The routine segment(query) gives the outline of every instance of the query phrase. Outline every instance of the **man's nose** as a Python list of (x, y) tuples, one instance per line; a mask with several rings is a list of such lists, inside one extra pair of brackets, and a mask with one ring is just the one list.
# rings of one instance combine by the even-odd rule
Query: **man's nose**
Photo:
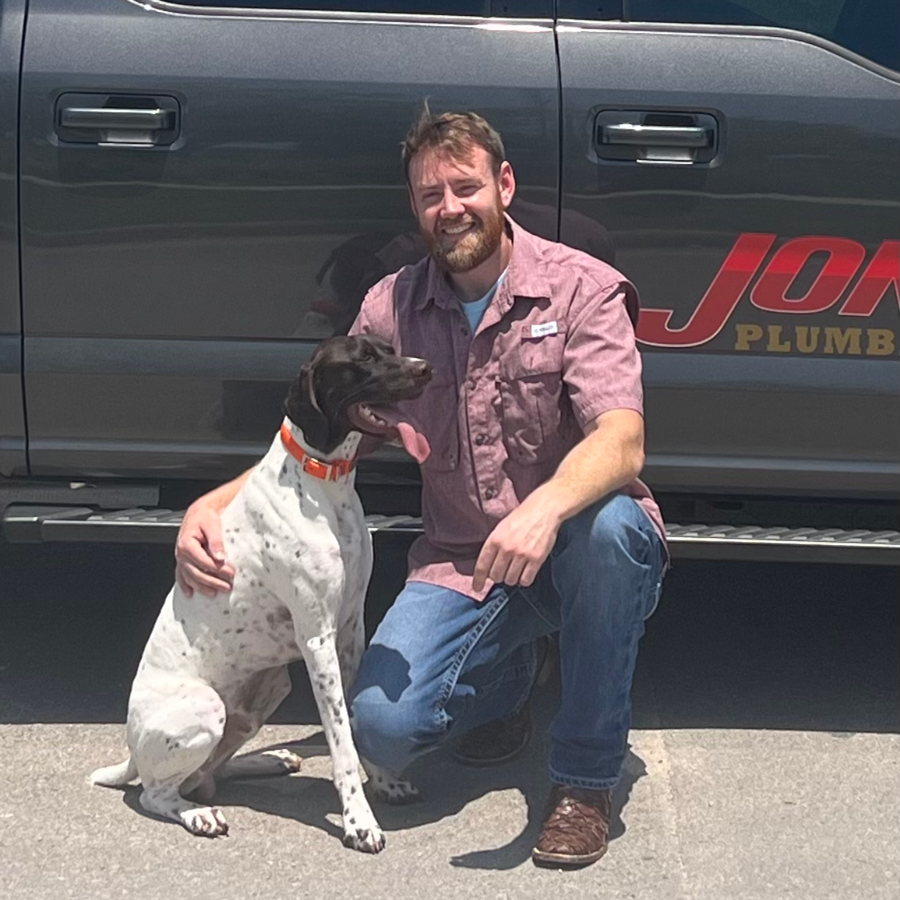
[(457, 217), (463, 214), (465, 209), (459, 197), (456, 196), (452, 189), (448, 188), (444, 194), (441, 212), (442, 216), (446, 218)]

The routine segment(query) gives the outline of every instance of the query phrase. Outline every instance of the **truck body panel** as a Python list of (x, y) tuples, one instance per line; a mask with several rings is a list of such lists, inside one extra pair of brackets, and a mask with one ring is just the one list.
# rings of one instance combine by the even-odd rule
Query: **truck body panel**
[[(781, 493), (890, 495), (897, 487), (897, 287), (884, 286), (878, 302), (851, 316), (846, 308), (868, 265), (886, 242), (896, 242), (900, 194), (900, 87), (876, 68), (789, 32), (777, 35), (725, 27), (694, 32), (683, 26), (563, 22), (559, 36), (564, 118), (563, 205), (604, 223), (616, 243), (618, 266), (638, 284), (643, 304), (638, 334), (643, 350), (649, 449), (646, 479), (659, 490), (695, 489)], [(711, 160), (703, 162), (605, 158), (593, 124), (607, 112), (613, 117), (635, 110), (643, 121), (693, 124), (704, 115), (713, 121)]]
[(19, 277), (18, 124), (19, 70), (25, 7), (25, 0), (0, 0), (0, 475), (27, 475), (25, 418), (22, 379), (22, 345)]
[[(27, 310), (25, 337), (32, 473), (36, 475), (127, 476), (223, 479), (254, 463), (278, 424), (285, 386), (320, 337), (348, 325), (368, 283), (424, 252), (405, 236), (413, 227), (399, 162), (399, 142), (425, 98), (435, 107), (478, 107), (499, 128), (515, 161), (522, 197), (541, 201), (555, 239), (558, 186), (557, 77), (552, 22), (521, 32), (486, 29), (473, 22), (335, 20), (322, 17), (170, 15), (118, 0), (32, 0), (25, 50), (23, 82), (23, 279)], [(53, 112), (73, 94), (81, 105), (176, 100), (181, 133), (171, 146), (138, 147), (61, 139)]]
[[(425, 101), (434, 109), (476, 109), (501, 131), (519, 186), (510, 213), (524, 228), (611, 262), (635, 283), (643, 299), (637, 334), (644, 361), (647, 461), (644, 476), (671, 520), (735, 525), (716, 553), (781, 541), (781, 547), (848, 542), (897, 550), (893, 529), (897, 479), (900, 157), (900, 49), (889, 28), (898, 10), (881, 0), (835, 0), (825, 8), (746, 1), (713, 5), (643, 0), (597, 4), (579, 0), (507, 0), (421, 6), (338, 3), (318, 12), (297, 1), (213, 0), (0, 0), (0, 505), (20, 504), (3, 527), (29, 539), (106, 539), (92, 535), (168, 535), (180, 519), (165, 496), (192, 496), (254, 464), (279, 424), (286, 386), (321, 338), (348, 329), (369, 286), (424, 254), (403, 181), (398, 144)], [(416, 514), (419, 472), (401, 452), (388, 447), (361, 462), (360, 479), (373, 514)], [(679, 544), (705, 554), (722, 536), (676, 528)], [(132, 507), (112, 522), (91, 512)], [(746, 524), (779, 528), (747, 538)], [(680, 10), (700, 23), (670, 22)]]

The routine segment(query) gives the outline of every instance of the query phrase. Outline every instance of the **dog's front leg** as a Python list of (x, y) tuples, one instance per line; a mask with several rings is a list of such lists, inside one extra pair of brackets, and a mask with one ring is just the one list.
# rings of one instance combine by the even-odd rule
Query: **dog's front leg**
[(325, 734), (332, 758), (334, 783), (341, 799), (344, 836), (343, 841), (345, 845), (364, 852), (377, 853), (385, 846), (385, 838), (364, 794), (359, 771), (360, 761), (353, 742), (346, 705), (334, 633), (321, 637), (314, 637), (301, 644)]
[[(363, 759), (362, 764), (369, 778), (369, 787), (376, 799), (394, 805), (410, 804), (422, 799), (419, 790), (406, 778), (390, 772)], [(336, 642), (343, 683), (347, 689), (351, 688), (356, 678), (365, 647), (365, 634), (363, 617), (361, 611), (357, 617), (343, 626), (338, 633)]]

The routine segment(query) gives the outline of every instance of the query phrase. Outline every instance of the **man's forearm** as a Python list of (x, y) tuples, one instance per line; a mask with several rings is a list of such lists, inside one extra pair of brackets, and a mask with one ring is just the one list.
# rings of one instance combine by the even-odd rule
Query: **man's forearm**
[(552, 477), (534, 492), (546, 507), (548, 515), (555, 517), (560, 523), (577, 514), (587, 507), (629, 483), (640, 474), (644, 462), (643, 443), (643, 423), (638, 413), (627, 410), (614, 410), (602, 417), (595, 428), (567, 454)]

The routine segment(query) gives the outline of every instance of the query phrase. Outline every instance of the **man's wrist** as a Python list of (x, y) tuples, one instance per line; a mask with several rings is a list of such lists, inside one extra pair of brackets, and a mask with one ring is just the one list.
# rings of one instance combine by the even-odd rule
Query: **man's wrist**
[(536, 488), (531, 497), (538, 506), (544, 518), (558, 528), (569, 518), (578, 511), (571, 502), (567, 502), (565, 491), (561, 490), (552, 480)]

